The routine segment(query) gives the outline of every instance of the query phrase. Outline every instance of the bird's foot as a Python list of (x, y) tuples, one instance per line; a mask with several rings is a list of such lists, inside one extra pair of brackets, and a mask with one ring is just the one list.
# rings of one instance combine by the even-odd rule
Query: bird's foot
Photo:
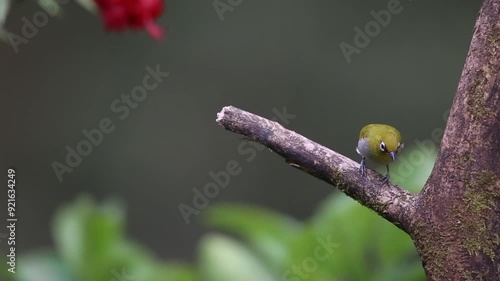
[(388, 182), (389, 182), (390, 177), (390, 173), (388, 172), (383, 178), (382, 184), (383, 183), (384, 184)]
[(362, 176), (364, 177), (366, 174), (366, 169), (365, 158), (363, 157), (360, 163), (360, 165), (359, 170)]

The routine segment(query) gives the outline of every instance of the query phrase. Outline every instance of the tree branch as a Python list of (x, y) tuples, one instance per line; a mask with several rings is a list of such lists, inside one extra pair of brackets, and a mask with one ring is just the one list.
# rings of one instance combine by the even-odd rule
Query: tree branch
[(337, 187), (343, 192), (365, 206), (373, 210), (403, 230), (408, 232), (416, 196), (392, 183), (382, 184), (382, 175), (368, 169), (366, 177), (362, 177), (359, 172), (359, 164), (346, 157), (285, 128), (278, 123), (231, 106), (226, 106), (218, 113), (216, 122), (228, 130), (242, 135), (266, 146), (280, 155), (292, 166), (301, 170)]

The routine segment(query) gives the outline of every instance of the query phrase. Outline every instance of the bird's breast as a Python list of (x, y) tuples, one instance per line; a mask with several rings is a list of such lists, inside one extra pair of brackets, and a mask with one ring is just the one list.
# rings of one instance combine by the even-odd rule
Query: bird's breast
[(356, 150), (359, 155), (366, 157), (371, 157), (370, 147), (368, 138), (363, 138), (359, 140), (358, 143)]

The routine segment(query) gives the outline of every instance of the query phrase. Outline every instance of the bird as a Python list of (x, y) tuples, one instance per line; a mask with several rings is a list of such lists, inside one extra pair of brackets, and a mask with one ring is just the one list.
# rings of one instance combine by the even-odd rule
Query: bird
[(365, 159), (368, 158), (379, 164), (386, 164), (387, 172), (383, 179), (383, 183), (388, 182), (390, 178), (389, 163), (394, 162), (404, 146), (402, 137), (399, 131), (395, 128), (389, 125), (383, 124), (368, 124), (361, 129), (357, 146), (356, 151), (362, 158), (359, 169), (362, 176), (366, 176), (366, 163)]

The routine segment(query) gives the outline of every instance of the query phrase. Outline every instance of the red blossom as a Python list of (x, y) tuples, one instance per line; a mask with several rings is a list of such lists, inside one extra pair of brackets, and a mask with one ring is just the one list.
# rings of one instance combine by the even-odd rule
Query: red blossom
[(136, 28), (137, 29), (144, 28), (154, 38), (158, 40), (163, 37), (163, 28), (155, 23), (155, 21), (163, 12), (163, 0), (94, 0), (99, 8), (101, 14), (104, 20), (106, 30), (120, 31), (128, 27)]

